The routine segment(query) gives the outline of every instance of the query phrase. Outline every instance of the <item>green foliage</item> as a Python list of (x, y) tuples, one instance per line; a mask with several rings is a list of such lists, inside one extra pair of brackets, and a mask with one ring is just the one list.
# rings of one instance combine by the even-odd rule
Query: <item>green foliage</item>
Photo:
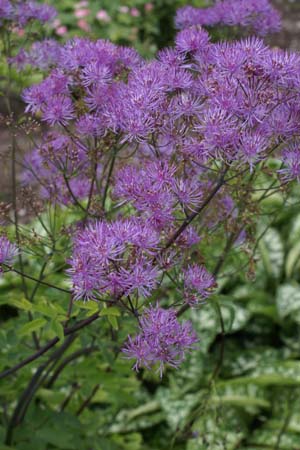
[[(80, 3), (72, 0), (66, 0), (58, 3), (52, 0), (52, 4), (58, 9), (60, 23), (67, 28), (67, 32), (64, 37), (90, 34), (93, 36), (109, 39), (116, 43), (124, 45), (133, 45), (139, 52), (145, 56), (152, 56), (157, 50), (171, 44), (175, 35), (174, 20), (176, 10), (187, 3), (183, 0), (136, 0), (116, 1), (104, 0), (100, 3), (94, 0), (90, 0), (85, 8), (91, 12), (84, 19), (90, 30), (88, 31), (82, 30), (78, 24), (78, 19), (75, 15), (76, 5)], [(198, 7), (207, 6), (206, 0), (192, 0), (188, 3)], [(100, 20), (96, 17), (99, 10), (107, 12), (107, 20)], [(132, 10), (138, 11), (132, 14)]]
[[(160, 381), (158, 374), (142, 372), (137, 375), (130, 368), (131, 364), (119, 352), (120, 346), (134, 325), (133, 320), (125, 315), (125, 322), (120, 329), (118, 320), (123, 311), (108, 304), (100, 305), (95, 302), (75, 303), (69, 318), (69, 327), (75, 320), (85, 320), (100, 312), (100, 318), (78, 334), (61, 357), (53, 365), (49, 365), (34, 394), (24, 420), (15, 429), (12, 445), (0, 449), (40, 450), (67, 449), (124, 450), (257, 450), (261, 449), (296, 450), (300, 448), (299, 411), (296, 406), (300, 399), (300, 287), (299, 261), (296, 255), (300, 231), (295, 191), (289, 197), (289, 205), (283, 210), (278, 197), (264, 205), (263, 211), (276, 210), (270, 221), (262, 214), (256, 233), (259, 241), (254, 257), (256, 278), (247, 278), (241, 273), (230, 273), (236, 256), (233, 248), (220, 280), (219, 291), (207, 303), (187, 312), (200, 338), (199, 345), (179, 371), (171, 371)], [(9, 274), (1, 280), (0, 291), (1, 324), (0, 337), (0, 372), (12, 366), (34, 353), (34, 334), (40, 346), (57, 336), (61, 345), (67, 345), (68, 339), (63, 332), (70, 295), (41, 284), (31, 300), (22, 293), (22, 286), (17, 275)], [(7, 422), (38, 366), (46, 362), (49, 354), (45, 354), (38, 362), (33, 362), (1, 381), (0, 400), (0, 438), (4, 443), (7, 430)], [(41, 216), (43, 224), (59, 237), (55, 245), (62, 251), (54, 266), (50, 259), (48, 277), (44, 280), (66, 289), (63, 261), (63, 251), (68, 241), (64, 232), (75, 217), (65, 216), (62, 209), (54, 225), (50, 214)], [(50, 242), (39, 220), (28, 225), (28, 237), (34, 228), (41, 260), (49, 253)], [(25, 259), (25, 267), (38, 279), (41, 262), (37, 253)], [(162, 286), (169, 297), (178, 302), (176, 290), (170, 280), (165, 279)], [(221, 359), (222, 337), (220, 333), (219, 307), (224, 321), (224, 353)], [(218, 254), (218, 250), (203, 241), (201, 251)], [(212, 380), (212, 374), (219, 365), (219, 376)], [(29, 290), (34, 289), (35, 283), (28, 281)], [(60, 266), (62, 270), (51, 272), (51, 268)]]

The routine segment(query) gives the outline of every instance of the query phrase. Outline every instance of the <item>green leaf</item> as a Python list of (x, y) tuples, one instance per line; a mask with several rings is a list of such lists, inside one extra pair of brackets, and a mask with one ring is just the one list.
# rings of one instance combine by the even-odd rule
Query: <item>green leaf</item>
[(64, 329), (62, 325), (59, 321), (55, 320), (52, 320), (50, 323), (50, 329), (54, 332), (55, 336), (57, 336), (62, 342), (64, 339)]
[(110, 307), (108, 308), (103, 308), (100, 313), (100, 316), (112, 316), (119, 317), (121, 315), (120, 310), (116, 307)]
[(107, 316), (109, 322), (113, 328), (114, 330), (118, 330), (119, 326), (118, 328), (118, 322), (117, 317), (113, 315), (108, 315), (110, 316)]
[(278, 314), (281, 319), (285, 319), (288, 317), (293, 321), (300, 324), (300, 286), (295, 284), (296, 285), (289, 284), (285, 284), (280, 286), (277, 292), (276, 299), (276, 303)]
[(27, 335), (33, 332), (38, 330), (44, 326), (47, 322), (47, 320), (43, 318), (39, 318), (23, 325), (19, 331), (19, 334), (22, 336)]
[(259, 243), (259, 248), (264, 268), (270, 278), (271, 277), (277, 279), (280, 277), (282, 271), (284, 259), (284, 249), (282, 240), (280, 235), (277, 230), (273, 228), (269, 228), (266, 232), (262, 238)]
[(54, 319), (57, 315), (58, 314), (56, 310), (50, 306), (43, 304), (36, 304), (38, 305), (34, 305), (34, 311), (38, 312), (52, 319)]
[(240, 395), (226, 395), (228, 396), (213, 397), (212, 396), (211, 401), (217, 404), (224, 405), (228, 405), (242, 407), (246, 408), (250, 407), (254, 407), (268, 409), (271, 407), (270, 402), (267, 401), (259, 398)]
[(10, 299), (6, 302), (5, 303), (9, 305), (14, 306), (25, 311), (31, 311), (33, 308), (33, 304), (24, 298), (20, 299)]
[(289, 279), (293, 274), (295, 270), (299, 264), (300, 258), (300, 242), (298, 242), (289, 252), (286, 259), (285, 269), (286, 275)]

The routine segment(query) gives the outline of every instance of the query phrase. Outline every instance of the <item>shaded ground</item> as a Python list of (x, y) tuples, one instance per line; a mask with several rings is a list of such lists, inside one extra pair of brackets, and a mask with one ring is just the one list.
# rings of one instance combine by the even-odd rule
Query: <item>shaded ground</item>
[(275, 36), (274, 36), (269, 40), (272, 44), (282, 48), (289, 48), (295, 50), (300, 50), (300, 0), (272, 0), (272, 3), (281, 11), (283, 19), (283, 24), (282, 31)]

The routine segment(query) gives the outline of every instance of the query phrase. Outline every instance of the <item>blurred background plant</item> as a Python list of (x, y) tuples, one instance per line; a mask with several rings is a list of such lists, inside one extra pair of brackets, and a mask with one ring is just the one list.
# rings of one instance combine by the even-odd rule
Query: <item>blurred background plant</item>
[[(114, 1), (106, 0), (99, 1), (95, 0), (86, 0), (75, 2), (72, 0), (65, 0), (62, 2), (57, 2), (52, 0), (52, 4), (58, 9), (58, 16), (53, 25), (53, 30), (54, 34), (66, 38), (80, 35), (84, 36), (88, 35), (100, 38), (108, 39), (118, 44), (125, 45), (132, 45), (144, 56), (152, 56), (158, 49), (171, 44), (175, 34), (174, 23), (175, 14), (177, 9), (186, 4), (186, 0), (155, 0), (151, 1), (143, 0), (128, 0), (124, 1), (118, 0)], [(207, 6), (209, 0), (194, 0), (188, 3), (190, 3), (197, 7), (202, 7)]]

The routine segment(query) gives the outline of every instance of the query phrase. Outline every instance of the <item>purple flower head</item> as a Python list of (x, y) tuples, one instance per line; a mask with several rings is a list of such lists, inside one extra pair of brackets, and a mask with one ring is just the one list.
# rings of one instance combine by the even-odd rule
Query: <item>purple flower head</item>
[(185, 358), (185, 354), (195, 347), (197, 339), (190, 322), (185, 322), (181, 324), (178, 320), (174, 309), (165, 309), (161, 308), (157, 305), (156, 307), (151, 306), (144, 311), (139, 323), (139, 329), (140, 333), (133, 339), (130, 335), (122, 351), (128, 359), (136, 359), (134, 369), (138, 371), (142, 366), (148, 369), (158, 366), (158, 371), (162, 377), (165, 366), (176, 368), (182, 363)]
[(204, 138), (202, 143), (211, 156), (216, 156), (223, 159), (229, 158), (230, 159), (232, 155), (232, 150), (238, 138), (239, 134), (238, 123), (236, 119), (232, 114), (228, 113), (220, 108), (217, 107), (209, 109), (204, 115), (200, 124), (196, 126), (196, 129), (203, 133)]
[(209, 43), (209, 36), (207, 32), (199, 27), (193, 26), (195, 27), (188, 28), (182, 31), (177, 34), (175, 42), (176, 48), (179, 52), (188, 53), (192, 52), (202, 51), (206, 49)]
[(186, 290), (185, 294), (187, 302), (193, 304), (197, 302), (200, 298), (204, 299), (210, 296), (212, 291), (216, 284), (214, 277), (206, 270), (204, 266), (199, 266), (194, 264), (189, 266), (184, 272), (184, 285)]
[(59, 94), (54, 96), (47, 99), (42, 108), (42, 119), (52, 126), (57, 124), (60, 125), (67, 125), (69, 121), (75, 117), (75, 113), (73, 104), (71, 98), (65, 95)]
[(66, 271), (72, 280), (72, 291), (74, 300), (81, 300), (85, 301), (97, 299), (97, 291), (101, 290), (102, 286), (103, 271), (101, 266), (95, 264), (93, 260), (84, 254), (79, 253), (81, 252), (76, 252), (73, 256), (69, 263), (71, 264), (71, 268)]
[(198, 180), (193, 179), (188, 181), (181, 179), (174, 179), (172, 183), (172, 189), (175, 195), (184, 208), (191, 209), (189, 210), (194, 211), (200, 205), (203, 198), (203, 193), (202, 188)]
[(257, 34), (263, 36), (271, 32), (278, 32), (281, 26), (280, 15), (272, 6), (269, 0), (219, 0), (211, 7), (204, 9), (199, 9), (188, 6), (178, 10), (175, 21), (177, 27), (181, 29), (196, 25), (213, 26), (219, 25), (248, 27)]
[(99, 61), (94, 61), (96, 62), (92, 62), (83, 68), (82, 73), (82, 84), (85, 86), (89, 86), (93, 84), (97, 84), (97, 86), (107, 85), (112, 79), (112, 74), (110, 68)]
[(189, 226), (179, 237), (176, 242), (179, 245), (183, 248), (189, 248), (199, 243), (202, 239), (199, 235), (196, 230), (193, 226)]
[(13, 13), (13, 7), (10, 1), (8, 0), (0, 0), (0, 20), (3, 19), (9, 19), (12, 17)]
[(268, 52), (266, 56), (262, 62), (262, 67), (265, 75), (271, 80), (283, 86), (288, 87), (293, 87), (295, 81), (297, 82), (299, 78), (300, 62), (300, 57), (298, 53), (285, 51), (280, 49), (275, 49)]
[(52, 67), (56, 65), (60, 58), (62, 49), (61, 45), (53, 39), (47, 39), (40, 42), (35, 42), (31, 47), (28, 53), (27, 58), (27, 63), (34, 67), (40, 68), (38, 69), (42, 70), (47, 70)]
[(241, 162), (248, 162), (252, 171), (253, 166), (257, 161), (263, 157), (263, 153), (267, 148), (268, 142), (266, 138), (259, 132), (255, 131), (251, 132), (252, 131), (245, 130), (241, 135), (239, 141), (237, 145), (237, 150), (240, 157)]
[(129, 295), (135, 293), (139, 296), (144, 297), (149, 297), (157, 285), (158, 281), (157, 280), (159, 273), (157, 269), (149, 264), (149, 260), (142, 258), (137, 260), (131, 265), (130, 269), (124, 269), (122, 266), (119, 271), (119, 278), (124, 291), (124, 295)]
[(300, 144), (297, 142), (289, 145), (282, 153), (282, 158), (284, 163), (286, 167), (278, 171), (278, 172), (282, 174), (286, 180), (290, 180), (297, 179), (300, 183)]
[(173, 218), (172, 214), (173, 206), (175, 202), (175, 198), (170, 189), (171, 180), (176, 168), (171, 165), (170, 167), (165, 163), (156, 163), (147, 164), (145, 168), (139, 169), (129, 166), (122, 168), (117, 174), (117, 179), (115, 187), (115, 195), (133, 203), (136, 209), (149, 219), (156, 229), (161, 230), (167, 224), (171, 222)]
[(176, 49), (171, 48), (167, 48), (159, 51), (157, 56), (158, 56), (159, 61), (164, 64), (168, 68), (174, 67), (181, 68), (185, 63), (185, 55), (180, 52)]
[(70, 261), (71, 268), (67, 271), (72, 279), (74, 292), (76, 299), (82, 299), (94, 298), (102, 294), (110, 294), (120, 296), (134, 293), (140, 296), (148, 297), (157, 285), (158, 271), (153, 265), (153, 256), (158, 248), (159, 236), (151, 226), (137, 219), (133, 218), (125, 220), (119, 220), (109, 223), (102, 221), (92, 223), (83, 230), (79, 231), (75, 239), (73, 255)]
[(107, 124), (107, 120), (99, 115), (95, 114), (84, 114), (77, 120), (76, 124), (76, 128), (78, 132), (82, 135), (87, 137), (89, 136), (100, 137), (105, 135), (106, 131)]
[(26, 112), (30, 112), (35, 113), (44, 110), (49, 121), (49, 123), (54, 123), (67, 120), (68, 117), (73, 117), (73, 108), (71, 99), (66, 96), (69, 94), (69, 85), (70, 81), (69, 77), (59, 70), (53, 70), (49, 76), (40, 83), (27, 88), (23, 92), (23, 100), (27, 103)]
[(41, 22), (41, 23), (45, 23), (54, 19), (57, 14), (57, 12), (54, 7), (46, 4), (40, 4), (34, 1), (25, 1), (17, 3), (16, 7), (16, 11), (14, 13), (16, 17), (18, 24), (22, 27), (26, 25), (29, 21), (33, 20), (37, 20)]
[(46, 93), (42, 85), (38, 84), (25, 89), (22, 96), (24, 101), (28, 104), (27, 105), (25, 111), (27, 112), (36, 113), (40, 111), (47, 97)]
[(9, 64), (15, 65), (18, 69), (19, 70), (23, 70), (29, 63), (29, 57), (27, 52), (23, 49), (21, 49), (16, 56), (9, 58), (8, 59)]
[(11, 243), (5, 236), (0, 236), (0, 274), (3, 270), (1, 266), (2, 266), (2, 264), (8, 265), (8, 266), (12, 265), (16, 256), (18, 255), (19, 251), (15, 245), (15, 244)]

